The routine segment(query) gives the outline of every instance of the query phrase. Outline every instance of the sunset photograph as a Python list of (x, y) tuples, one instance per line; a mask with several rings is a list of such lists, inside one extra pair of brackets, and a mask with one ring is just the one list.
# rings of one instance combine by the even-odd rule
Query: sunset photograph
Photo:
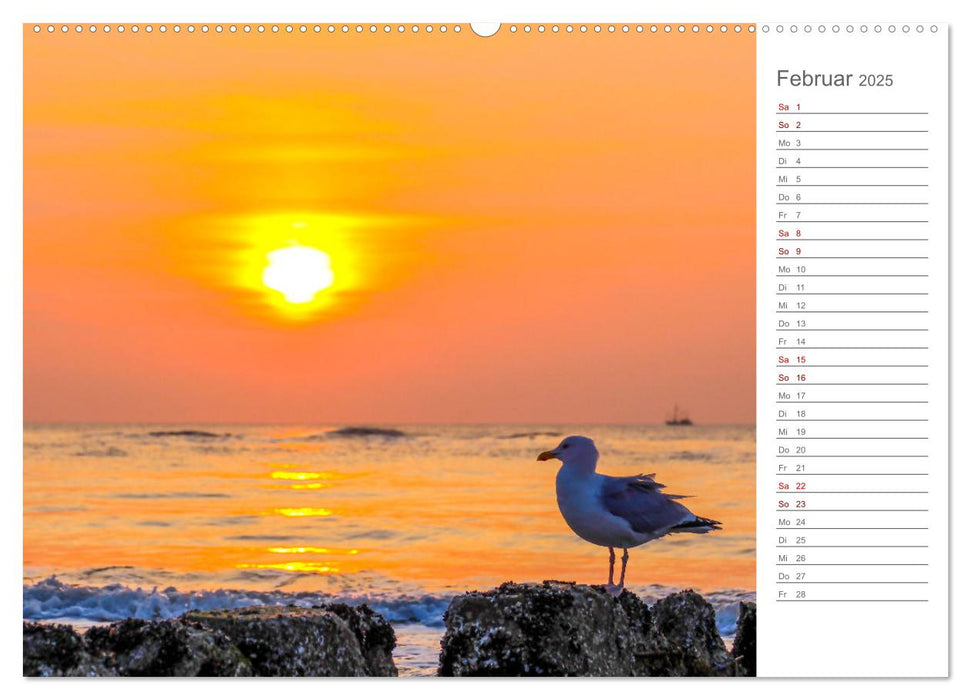
[[(24, 676), (153, 676), (754, 675), (755, 531), (755, 35), (734, 32), (664, 33), (643, 26), (503, 25), (485, 37), (467, 25), (57, 25), (23, 28), (24, 77), (23, 386), (23, 576)], [(571, 643), (606, 631), (618, 650)], [(72, 644), (76, 656), (48, 658), (43, 649)]]

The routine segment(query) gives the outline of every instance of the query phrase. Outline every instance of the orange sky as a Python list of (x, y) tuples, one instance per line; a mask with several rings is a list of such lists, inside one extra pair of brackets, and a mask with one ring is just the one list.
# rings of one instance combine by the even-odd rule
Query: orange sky
[[(24, 29), (24, 315), (25, 417), (27, 421), (660, 422), (676, 401), (701, 422), (754, 422), (755, 206), (754, 36), (740, 35), (522, 34), (478, 38), (466, 29), (459, 35), (185, 34), (36, 35)], [(331, 254), (336, 282), (308, 310), (286, 306), (258, 281), (267, 251), (293, 242), (316, 246)]]

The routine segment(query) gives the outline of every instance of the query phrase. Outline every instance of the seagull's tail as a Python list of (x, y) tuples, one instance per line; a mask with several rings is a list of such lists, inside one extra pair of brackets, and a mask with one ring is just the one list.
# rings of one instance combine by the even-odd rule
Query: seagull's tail
[(672, 528), (669, 532), (705, 533), (714, 530), (721, 530), (721, 522), (706, 518), (696, 516), (691, 520), (685, 521)]

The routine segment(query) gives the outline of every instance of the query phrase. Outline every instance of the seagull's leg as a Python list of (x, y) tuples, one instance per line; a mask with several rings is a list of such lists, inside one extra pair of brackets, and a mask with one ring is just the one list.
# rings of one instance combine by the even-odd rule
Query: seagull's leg
[(613, 588), (614, 584), (615, 553), (613, 547), (608, 547), (609, 551), (609, 568), (608, 587)]
[(625, 576), (627, 564), (629, 557), (627, 548), (624, 548), (624, 552), (621, 561), (622, 564), (621, 569), (619, 585), (619, 589), (623, 590), (624, 586)]

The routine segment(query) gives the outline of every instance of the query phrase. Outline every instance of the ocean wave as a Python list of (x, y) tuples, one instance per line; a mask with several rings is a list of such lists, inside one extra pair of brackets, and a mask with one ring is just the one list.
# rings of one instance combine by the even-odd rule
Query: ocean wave
[(73, 456), (92, 457), (124, 457), (129, 456), (127, 452), (119, 448), (113, 446), (109, 446), (103, 449), (83, 449), (73, 453)]
[(521, 432), (508, 434), (499, 436), (498, 439), (508, 440), (517, 439), (528, 438), (532, 440), (539, 437), (545, 437), (556, 438), (561, 436), (562, 433), (550, 431), (531, 431), (529, 432)]
[(673, 461), (702, 461), (709, 462), (715, 459), (714, 455), (707, 453), (683, 450), (669, 455), (669, 459)]
[(348, 426), (333, 430), (328, 432), (327, 435), (339, 437), (362, 438), (372, 437), (395, 438), (401, 438), (409, 436), (405, 432), (397, 429), (368, 426)]
[(203, 430), (191, 429), (180, 429), (176, 430), (159, 430), (147, 432), (147, 436), (156, 438), (163, 437), (181, 437), (193, 439), (226, 439), (234, 436), (230, 433), (217, 433)]
[[(23, 585), (23, 618), (29, 620), (64, 620), (98, 622), (111, 622), (131, 617), (142, 619), (165, 619), (177, 617), (192, 610), (206, 611), (264, 605), (293, 605), (303, 607), (339, 602), (351, 605), (366, 604), (393, 624), (417, 624), (436, 629), (444, 627), (443, 616), (454, 594), (396, 595), (337, 595), (308, 592), (260, 591), (236, 589), (181, 591), (174, 587), (133, 588), (120, 583), (92, 586), (65, 583), (53, 575), (41, 581)], [(729, 637), (735, 634), (740, 601), (755, 602), (755, 593), (736, 590), (726, 590), (703, 595), (715, 609), (717, 629), (722, 636)], [(657, 585), (633, 590), (650, 605), (679, 589)]]
[(39, 582), (23, 585), (23, 618), (29, 620), (50, 620), (54, 619), (99, 622), (111, 622), (131, 617), (142, 619), (165, 619), (177, 617), (189, 611), (206, 611), (264, 605), (293, 605), (304, 607), (339, 602), (351, 605), (366, 604), (393, 623), (421, 624), (430, 627), (443, 627), (443, 615), (452, 597), (430, 595), (381, 598), (373, 596), (335, 595), (306, 592), (257, 591), (233, 589), (223, 589), (204, 591), (181, 591), (173, 587), (149, 589), (114, 583), (103, 586), (89, 586), (70, 584), (61, 581), (54, 575)]

